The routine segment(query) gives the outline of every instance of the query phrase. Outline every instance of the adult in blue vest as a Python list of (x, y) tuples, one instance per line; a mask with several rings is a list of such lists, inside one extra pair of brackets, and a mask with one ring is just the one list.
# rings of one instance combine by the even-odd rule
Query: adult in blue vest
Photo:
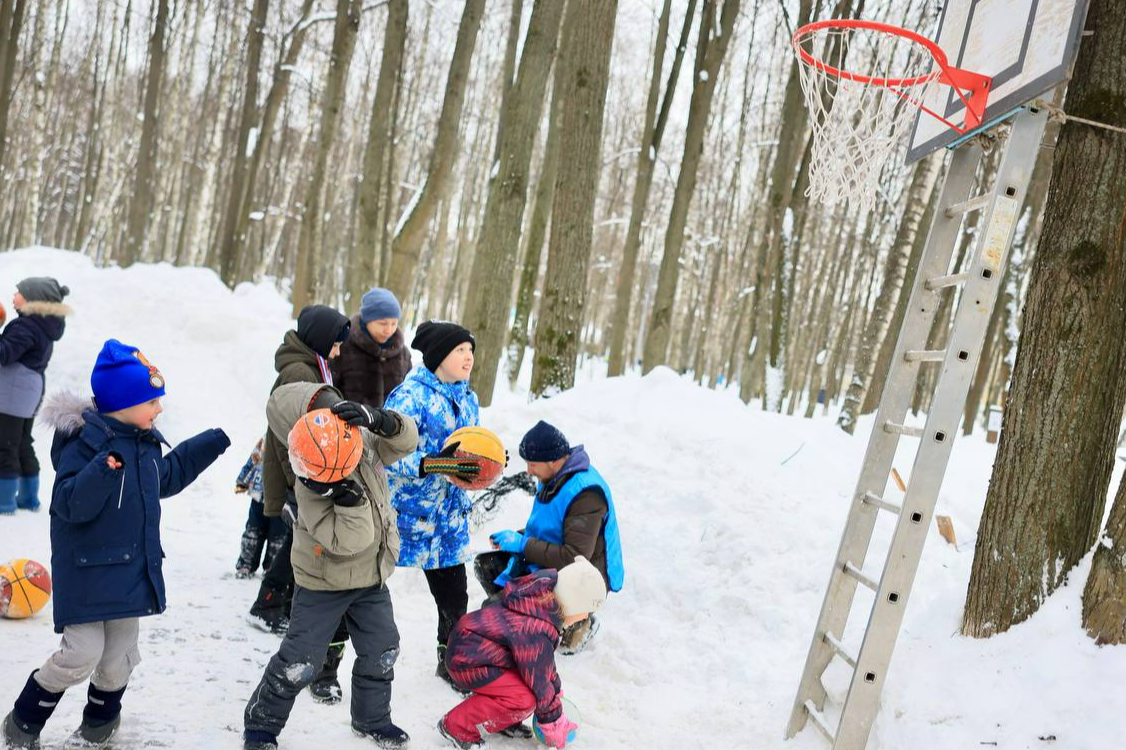
[[(561, 569), (581, 555), (593, 563), (605, 580), (608, 591), (620, 591), (624, 581), (624, 568), (618, 522), (610, 489), (604, 478), (591, 464), (589, 457), (582, 445), (572, 447), (562, 432), (547, 422), (539, 421), (522, 439), (518, 453), (527, 463), (529, 474), (538, 480), (534, 504), (525, 528), (521, 531), (505, 530), (489, 536), (497, 552), (478, 556), (475, 566), (476, 575), (490, 596), (500, 590), (510, 579), (545, 568)], [(598, 627), (598, 621), (593, 616), (564, 632), (561, 648), (564, 653), (575, 653), (583, 648)]]

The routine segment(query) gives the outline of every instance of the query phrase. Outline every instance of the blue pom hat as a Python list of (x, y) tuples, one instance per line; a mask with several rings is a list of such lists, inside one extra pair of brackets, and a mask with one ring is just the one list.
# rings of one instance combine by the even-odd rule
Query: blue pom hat
[(91, 385), (98, 411), (103, 413), (118, 411), (165, 395), (165, 381), (158, 368), (151, 364), (136, 347), (129, 346), (115, 339), (108, 339), (99, 354), (91, 374)]

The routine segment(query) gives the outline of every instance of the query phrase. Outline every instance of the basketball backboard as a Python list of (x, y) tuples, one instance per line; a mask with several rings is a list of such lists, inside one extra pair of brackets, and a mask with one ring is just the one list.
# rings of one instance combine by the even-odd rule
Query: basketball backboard
[[(953, 66), (992, 77), (993, 83), (983, 121), (987, 127), (1021, 105), (1041, 95), (1066, 79), (1078, 49), (1089, 0), (947, 0), (941, 12), (936, 39)], [(924, 114), (917, 118), (907, 154), (907, 162), (911, 163), (964, 137), (934, 118)], [(956, 123), (963, 122), (964, 102), (947, 86), (934, 86), (925, 102), (927, 107)]]

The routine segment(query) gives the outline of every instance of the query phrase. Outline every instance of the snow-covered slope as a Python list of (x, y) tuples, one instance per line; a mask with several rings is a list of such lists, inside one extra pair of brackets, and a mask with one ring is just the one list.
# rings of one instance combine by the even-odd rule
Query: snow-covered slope
[[(589, 381), (554, 399), (529, 404), (524, 393), (502, 393), (481, 420), (500, 434), (513, 453), (523, 431), (541, 417), (558, 424), (575, 443), (584, 443), (613, 488), (623, 530), (628, 585), (605, 606), (602, 629), (586, 653), (558, 659), (567, 693), (582, 712), (583, 728), (576, 749), (824, 748), (811, 729), (788, 744), (782, 735), (871, 422), (850, 439), (825, 418), (806, 420), (748, 409), (733, 394), (702, 389), (664, 369), (649, 376)], [(290, 323), (287, 303), (269, 286), (244, 285), (230, 293), (210, 271), (156, 266), (98, 270), (76, 253), (39, 249), (0, 254), (0, 293), (7, 294), (24, 275), (54, 275), (71, 287), (75, 314), (48, 370), (48, 388), (86, 390), (90, 367), (103, 340), (111, 335), (141, 347), (169, 381), (161, 428), (173, 443), (207, 427), (222, 426), (232, 436), (234, 447), (188, 491), (166, 502), (163, 530), (170, 609), (142, 622), (142, 662), (130, 684), (118, 747), (238, 748), (243, 705), (279, 639), (251, 629), (243, 620), (258, 584), (232, 577), (247, 501), (231, 492), (237, 470), (262, 429), (274, 349)], [(1031, 621), (985, 642), (961, 638), (957, 631), (993, 449), (979, 435), (958, 441), (938, 512), (953, 516), (960, 544), (956, 549), (931, 534), (870, 745), (871, 749), (1062, 748), (1119, 748), (1126, 725), (1123, 697), (1126, 648), (1096, 648), (1078, 626), (1086, 563)], [(404, 651), (396, 670), (393, 712), (420, 750), (445, 748), (433, 724), (458, 698), (433, 675), (435, 613), (422, 575), (401, 569), (391, 581)], [(27, 621), (0, 621), (0, 711), (6, 711), (28, 675), (58, 643), (47, 611)], [(347, 706), (321, 707), (302, 694), (281, 743), (283, 748), (365, 748), (349, 729)], [(23, 513), (0, 521), (0, 559), (27, 557), (49, 563), (48, 516)], [(79, 720), (85, 690), (74, 689), (43, 736), (55, 748)], [(483, 549), (488, 530), (523, 525), (529, 499), (511, 495), (498, 518), (475, 537)], [(889, 528), (881, 526), (867, 568), (877, 574)], [(37, 446), (46, 465), (51, 435), (37, 428)], [(497, 750), (526, 744), (497, 737), (489, 743)], [(911, 461), (905, 450), (896, 465), (907, 476)]]

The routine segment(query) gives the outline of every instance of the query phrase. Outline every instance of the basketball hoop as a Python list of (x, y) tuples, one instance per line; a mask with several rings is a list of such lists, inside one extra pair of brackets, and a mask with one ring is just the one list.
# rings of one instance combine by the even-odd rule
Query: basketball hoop
[[(812, 118), (813, 139), (808, 196), (825, 204), (834, 204), (842, 197), (867, 212), (875, 201), (883, 168), (896, 155), (919, 111), (935, 118), (960, 134), (981, 127), (992, 78), (950, 66), (944, 51), (935, 42), (915, 32), (882, 23), (847, 19), (815, 22), (797, 29), (791, 41), (798, 58), (801, 87)], [(965, 111), (960, 125), (925, 105), (934, 85), (950, 86), (962, 103)], [(864, 74), (845, 69), (851, 53), (854, 66), (864, 65), (869, 72)]]

